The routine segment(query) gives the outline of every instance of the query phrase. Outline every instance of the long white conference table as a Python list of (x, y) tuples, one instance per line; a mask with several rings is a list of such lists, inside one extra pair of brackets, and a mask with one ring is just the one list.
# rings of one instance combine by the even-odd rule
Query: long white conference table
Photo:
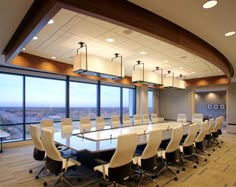
[(54, 132), (54, 141), (57, 143), (74, 150), (78, 152), (87, 151), (91, 153), (95, 153), (112, 150), (116, 149), (117, 139), (118, 136), (124, 134), (132, 133), (134, 132), (138, 134), (138, 145), (142, 145), (146, 144), (147, 140), (147, 136), (150, 131), (156, 129), (163, 129), (162, 140), (170, 139), (172, 129), (176, 127), (183, 127), (185, 136), (188, 132), (189, 123), (169, 122), (161, 123), (151, 124), (131, 126), (126, 127), (105, 129), (96, 131), (82, 132), (78, 130), (74, 130), (71, 132)]

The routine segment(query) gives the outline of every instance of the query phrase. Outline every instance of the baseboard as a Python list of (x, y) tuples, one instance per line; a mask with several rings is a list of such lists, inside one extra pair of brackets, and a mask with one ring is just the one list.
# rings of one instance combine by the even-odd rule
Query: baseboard
[(12, 142), (3, 143), (3, 149), (6, 148), (19, 147), (20, 146), (33, 145), (33, 141), (32, 140), (28, 140), (26, 141)]

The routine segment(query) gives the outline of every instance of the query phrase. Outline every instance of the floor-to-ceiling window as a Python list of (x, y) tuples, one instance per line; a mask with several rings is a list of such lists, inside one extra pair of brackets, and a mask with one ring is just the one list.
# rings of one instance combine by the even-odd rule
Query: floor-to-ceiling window
[(126, 115), (133, 116), (134, 112), (134, 99), (135, 95), (134, 95), (135, 93), (133, 88), (124, 88), (122, 89), (123, 93), (123, 115)]
[(153, 113), (153, 90), (148, 90), (148, 113), (151, 114)]
[(0, 73), (0, 90), (1, 88), (0, 95), (0, 129), (5, 131), (9, 133), (10, 135), (11, 136), (7, 138), (8, 141), (15, 140), (22, 140), (23, 138), (23, 76), (15, 75)]
[(70, 85), (70, 97), (69, 95), (70, 101), (70, 117), (74, 120), (79, 120), (80, 117), (91, 117), (89, 118), (94, 119), (96, 118), (97, 110), (97, 84), (84, 83), (78, 82), (72, 82), (71, 80)]
[[(58, 80), (45, 78), (31, 77), (26, 77), (25, 82), (25, 119), (27, 124), (31, 123), (40, 122), (40, 120), (45, 119), (52, 119), (56, 122), (62, 120), (60, 119), (66, 116), (66, 107), (65, 103), (66, 99), (65, 92), (66, 94), (65, 87), (66, 85), (64, 80)], [(30, 135), (29, 134), (29, 126), (27, 126), (26, 129), (26, 136)], [(61, 127), (55, 125), (56, 129)]]
[(120, 87), (110, 86), (105, 85), (101, 85), (101, 104), (101, 116), (103, 116), (105, 118), (111, 118), (112, 115), (120, 115)]

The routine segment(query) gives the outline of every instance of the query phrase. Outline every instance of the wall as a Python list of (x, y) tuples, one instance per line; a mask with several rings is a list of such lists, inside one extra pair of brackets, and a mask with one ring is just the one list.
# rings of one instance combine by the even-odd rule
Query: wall
[[(236, 114), (235, 112), (236, 108), (236, 83), (234, 82), (235, 83), (230, 83), (228, 86), (228, 90), (227, 94), (228, 92), (227, 99), (228, 97), (227, 104), (227, 129), (226, 127), (227, 132), (236, 133)], [(231, 124), (235, 124), (235, 125), (229, 125), (229, 123)]]
[(144, 114), (148, 114), (148, 87), (144, 86), (137, 86), (136, 89), (136, 114), (140, 114), (140, 115)]
[(178, 113), (185, 113), (187, 116), (187, 120), (190, 121), (191, 121), (192, 117), (192, 89), (181, 90), (169, 89), (162, 89), (164, 90), (160, 90), (159, 97), (159, 116), (163, 116), (166, 119), (172, 120), (176, 120), (177, 118)]
[[(206, 116), (213, 116), (214, 119), (219, 116), (225, 116), (226, 114), (226, 108), (222, 109), (220, 107), (223, 103), (224, 107), (226, 103), (226, 91), (211, 91), (207, 92), (195, 92), (195, 112), (197, 113), (201, 113)], [(214, 109), (214, 105), (218, 105), (218, 109)], [(211, 106), (208, 106), (209, 105)]]

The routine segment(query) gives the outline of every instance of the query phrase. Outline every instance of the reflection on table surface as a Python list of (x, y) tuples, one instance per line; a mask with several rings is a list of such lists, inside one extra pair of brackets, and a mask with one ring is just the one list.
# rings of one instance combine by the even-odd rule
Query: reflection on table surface
[(138, 145), (146, 144), (147, 140), (147, 136), (150, 131), (156, 129), (162, 129), (163, 131), (162, 139), (165, 140), (170, 139), (171, 135), (171, 129), (173, 128), (182, 126), (184, 129), (184, 134), (187, 134), (188, 130), (189, 123), (169, 122), (167, 123), (161, 123), (142, 125), (133, 126), (117, 128), (112, 129), (107, 127), (106, 129), (97, 131), (95, 128), (88, 132), (80, 132), (80, 130), (74, 130), (71, 132), (56, 132), (54, 135), (54, 141), (60, 144), (75, 150), (79, 152), (86, 150), (90, 152), (97, 152), (115, 149), (117, 141), (117, 137), (122, 134), (127, 134), (132, 132), (136, 132), (139, 136), (138, 137)]

